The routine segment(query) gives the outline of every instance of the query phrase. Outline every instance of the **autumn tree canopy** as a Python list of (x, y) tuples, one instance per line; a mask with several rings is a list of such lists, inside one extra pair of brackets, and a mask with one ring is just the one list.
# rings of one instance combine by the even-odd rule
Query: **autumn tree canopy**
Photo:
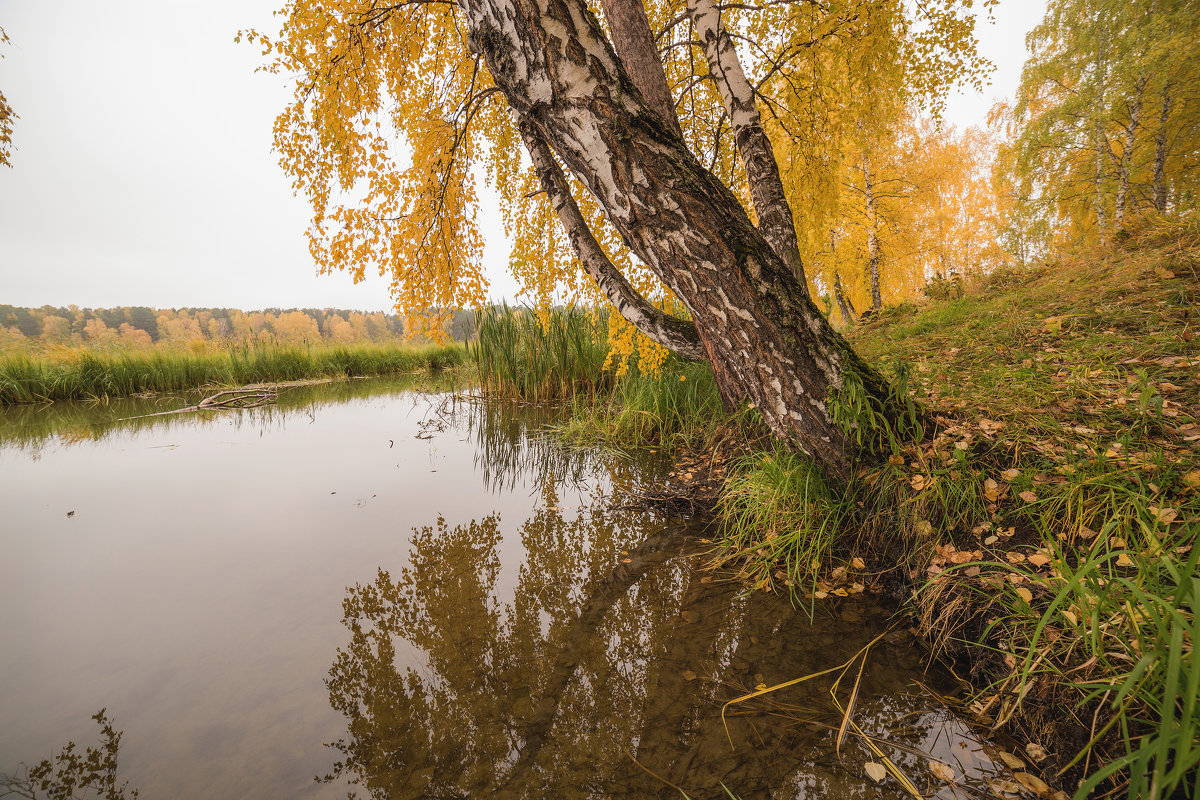
[(1195, 206), (1200, 150), (1200, 16), (1190, 0), (1155, 0), (1141, 4), (1108, 0), (1050, 0), (1044, 20), (1030, 34), (1031, 57), (1026, 63), (1015, 107), (1004, 111), (1013, 143), (1004, 156), (1004, 164), (1017, 178), (1016, 194), (1025, 206), (1026, 225), (1048, 244), (1074, 244), (1104, 239), (1138, 213), (1180, 211)]
[[(745, 3), (615, 0), (603, 4), (607, 31), (584, 1), (294, 0), (283, 7), (279, 34), (246, 33), (270, 59), (265, 69), (295, 77), (296, 97), (275, 122), (275, 140), (284, 166), (313, 207), (310, 249), (321, 270), (345, 269), (360, 277), (370, 267), (390, 276), (397, 302), (406, 308), (481, 304), (486, 293), (476, 215), (481, 177), (497, 191), (515, 248), (512, 270), (537, 300), (546, 301), (555, 289), (608, 300), (645, 339), (638, 347), (652, 361), (656, 346), (710, 361), (726, 402), (751, 401), (778, 434), (790, 437), (834, 472), (845, 475), (863, 434), (851, 434), (830, 403), (837, 396), (885, 420), (894, 414), (886, 384), (853, 353), (812, 302), (804, 255), (806, 230), (793, 211), (818, 205), (819, 186), (795, 179), (821, 169), (835, 175), (848, 138), (868, 145), (891, 117), (868, 112), (923, 101), (935, 107), (951, 80), (978, 78), (985, 65), (974, 52), (971, 0)], [(788, 154), (786, 174), (776, 153)]]

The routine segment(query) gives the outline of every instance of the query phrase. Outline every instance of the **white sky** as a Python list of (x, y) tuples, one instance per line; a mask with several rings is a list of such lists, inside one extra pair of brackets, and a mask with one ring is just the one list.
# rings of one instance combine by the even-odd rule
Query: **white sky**
[[(0, 303), (29, 306), (76, 304), (83, 307), (123, 306), (336, 307), (386, 311), (392, 306), (382, 278), (354, 285), (345, 274), (317, 277), (303, 237), (309, 218), (307, 204), (295, 198), (271, 148), (271, 123), (290, 95), (282, 79), (252, 72), (261, 59), (254, 47), (232, 42), (239, 27), (276, 31), (271, 12), (279, 0), (207, 0), (204, 4), (174, 0), (0, 0), (0, 24), (12, 39), (0, 63), (0, 86), (17, 114), (12, 170), (0, 168)], [(993, 24), (979, 26), (981, 52), (998, 65), (991, 84), (983, 93), (952, 98), (946, 120), (958, 126), (983, 123), (994, 99), (1014, 92), (1025, 55), (1024, 35), (1044, 14), (1045, 0), (1001, 0)], [(496, 214), (485, 208), (481, 216), (494, 297), (511, 297), (516, 286), (507, 275), (508, 247)]]

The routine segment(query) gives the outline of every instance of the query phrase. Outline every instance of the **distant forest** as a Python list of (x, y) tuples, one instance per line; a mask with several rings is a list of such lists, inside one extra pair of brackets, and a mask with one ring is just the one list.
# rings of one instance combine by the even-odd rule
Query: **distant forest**
[[(289, 309), (271, 308), (253, 311), (225, 308), (191, 308), (157, 309), (141, 306), (106, 308), (55, 307), (47, 305), (35, 308), (0, 304), (0, 348), (33, 344), (69, 346), (150, 346), (158, 344), (186, 346), (204, 342), (270, 342), (293, 344), (325, 342), (340, 343), (421, 343), (429, 340), (427, 318), (405, 318), (395, 314), (367, 313), (342, 309)], [(473, 331), (474, 312), (456, 310), (444, 312), (440, 328), (454, 341), (465, 341)]]

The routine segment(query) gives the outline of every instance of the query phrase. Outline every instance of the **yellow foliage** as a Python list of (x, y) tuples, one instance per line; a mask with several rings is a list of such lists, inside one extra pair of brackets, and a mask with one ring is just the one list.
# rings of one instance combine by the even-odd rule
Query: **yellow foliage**
[[(283, 26), (276, 36), (250, 30), (238, 36), (261, 47), (265, 71), (295, 77), (294, 98), (275, 122), (275, 146), (297, 192), (309, 201), (313, 214), (308, 233), (310, 251), (320, 271), (346, 270), (358, 281), (372, 268), (389, 277), (397, 308), (409, 316), (432, 309), (482, 306), (488, 293), (475, 214), (482, 177), (499, 197), (503, 222), (514, 247), (509, 267), (520, 284), (522, 299), (543, 310), (556, 301), (601, 305), (607, 301), (584, 275), (523, 151), (509, 111), (485, 67), (469, 51), (457, 4), (421, 3), (381, 6), (370, 0), (288, 0), (278, 14)], [(879, 114), (881, 98), (891, 98), (901, 111), (920, 101), (937, 112), (948, 85), (964, 77), (977, 83), (986, 63), (975, 54), (968, 0), (943, 0), (911, 7), (902, 0), (850, 0), (829, 5), (808, 3), (726, 7), (722, 17), (732, 32), (749, 42), (745, 66), (772, 111), (764, 115), (797, 209), (803, 208), (802, 237), (810, 254), (822, 251), (841, 208), (838, 191), (851, 141), (864, 141), (895, 121), (899, 112)], [(684, 22), (685, 0), (650, 0), (645, 9), (660, 46), (684, 137), (692, 152), (749, 206), (746, 182), (718, 92), (706, 75), (706, 60)], [(587, 191), (573, 184), (574, 195), (603, 249), (636, 289), (661, 308), (680, 306), (669, 290), (629, 254)], [(644, 369), (655, 370), (667, 355), (613, 313), (609, 328), (619, 369), (635, 354)]]

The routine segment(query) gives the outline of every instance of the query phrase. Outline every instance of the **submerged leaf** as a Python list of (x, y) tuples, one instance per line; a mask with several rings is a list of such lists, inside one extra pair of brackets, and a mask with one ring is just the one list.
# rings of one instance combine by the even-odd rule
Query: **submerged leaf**
[(872, 761), (864, 762), (864, 769), (867, 775), (874, 781), (878, 783), (883, 781), (887, 774), (886, 768), (880, 763)]
[(930, 760), (929, 765), (931, 773), (936, 777), (946, 782), (955, 782), (955, 773), (951, 767), (941, 762)]

